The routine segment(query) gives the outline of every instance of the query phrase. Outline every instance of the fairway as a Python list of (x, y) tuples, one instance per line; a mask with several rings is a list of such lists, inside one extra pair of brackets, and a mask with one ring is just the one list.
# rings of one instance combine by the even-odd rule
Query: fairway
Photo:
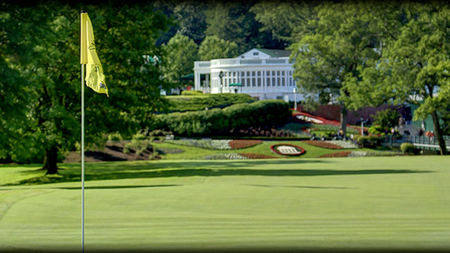
[[(228, 161), (173, 160), (95, 163), (86, 163), (86, 250), (113, 249), (248, 249), (268, 248), (277, 249), (450, 249), (450, 161), (447, 157), (429, 156), (401, 157), (332, 158), (326, 159), (284, 159)], [(0, 251), (61, 249), (80, 250), (80, 164), (61, 164), (63, 177), (50, 179), (51, 184), (37, 178), (44, 173), (36, 170), (40, 166), (0, 166)]]

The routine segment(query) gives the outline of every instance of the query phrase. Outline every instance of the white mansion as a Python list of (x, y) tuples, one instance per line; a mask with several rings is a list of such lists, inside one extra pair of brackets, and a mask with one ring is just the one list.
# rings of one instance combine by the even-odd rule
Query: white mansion
[(194, 61), (194, 72), (195, 90), (199, 90), (205, 93), (245, 93), (260, 100), (269, 99), (281, 99), (294, 101), (294, 97), (298, 101), (304, 98), (299, 94), (293, 94), (296, 86), (293, 76), (293, 64), (289, 62), (290, 51), (282, 50), (260, 49), (255, 48), (235, 58), (219, 59), (215, 59), (208, 61)]

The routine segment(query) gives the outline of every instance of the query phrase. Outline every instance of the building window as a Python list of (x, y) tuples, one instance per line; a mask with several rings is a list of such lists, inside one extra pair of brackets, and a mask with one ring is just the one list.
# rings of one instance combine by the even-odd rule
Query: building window
[(270, 71), (266, 71), (266, 75), (269, 76), (270, 76)]
[(281, 78), (282, 82), (282, 86), (285, 86), (285, 78), (283, 78), (285, 77)]
[(280, 71), (277, 71), (277, 76), (280, 76)]
[(255, 56), (259, 55), (259, 53), (257, 52), (253, 52), (254, 57)]
[(281, 74), (284, 78), (285, 74), (285, 71), (281, 71)]
[(275, 76), (275, 71), (272, 71), (272, 76)]
[(266, 80), (266, 85), (269, 86), (270, 86), (270, 79), (268, 76)]
[(258, 87), (262, 86), (261, 85), (262, 80), (259, 76), (257, 79), (258, 83)]
[(247, 87), (250, 87), (251, 86), (250, 81), (250, 77), (247, 77)]
[(280, 77), (278, 75), (277, 80), (277, 86), (280, 86)]
[(272, 77), (272, 86), (276, 86), (276, 78), (274, 77)]

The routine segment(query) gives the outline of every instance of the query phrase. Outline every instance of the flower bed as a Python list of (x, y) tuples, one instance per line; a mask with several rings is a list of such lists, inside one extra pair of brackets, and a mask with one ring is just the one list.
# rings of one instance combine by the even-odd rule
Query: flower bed
[(402, 153), (393, 151), (340, 151), (333, 153), (327, 154), (320, 156), (321, 158), (330, 157), (360, 157), (379, 156), (397, 156), (402, 155)]
[(248, 158), (239, 154), (235, 153), (227, 153), (223, 154), (218, 154), (205, 156), (205, 159), (208, 160), (241, 160), (248, 159)]
[(239, 149), (251, 147), (262, 143), (262, 140), (222, 140), (200, 139), (201, 140), (194, 139), (183, 139), (179, 140), (167, 140), (165, 142), (180, 145), (191, 146), (209, 149), (220, 150), (224, 150)]
[(308, 144), (313, 146), (325, 148), (332, 149), (343, 149), (343, 147), (329, 142), (321, 141), (307, 140), (309, 141), (302, 141)]
[(349, 149), (358, 148), (358, 146), (350, 141), (336, 140), (328, 140), (330, 141), (325, 141), (325, 142), (333, 144), (341, 147), (345, 149)]
[(275, 144), (270, 147), (273, 152), (280, 155), (291, 156), (297, 156), (301, 155), (305, 153), (305, 150), (302, 148), (298, 146), (290, 144)]
[(229, 147), (230, 145), (231, 149), (238, 149), (251, 147), (262, 143), (262, 141), (260, 140), (233, 140), (229, 142)]
[(278, 157), (261, 154), (251, 153), (239, 153), (239, 155), (246, 157), (249, 159), (271, 159), (278, 158)]
[(333, 153), (331, 153), (322, 155), (321, 157), (320, 155), (320, 158), (337, 157), (347, 157), (353, 152), (349, 151), (341, 151)]
[(222, 150), (230, 150), (231, 148), (229, 144), (230, 140), (217, 140), (199, 139), (201, 140), (193, 139), (183, 139), (181, 140), (170, 140), (166, 141), (166, 142), (174, 144), (181, 145), (191, 146), (209, 149)]

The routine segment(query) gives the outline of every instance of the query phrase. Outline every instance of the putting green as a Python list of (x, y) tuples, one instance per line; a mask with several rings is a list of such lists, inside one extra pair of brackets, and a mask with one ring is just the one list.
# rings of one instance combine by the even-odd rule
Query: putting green
[[(96, 163), (87, 163), (86, 218), (86, 250), (105, 249), (200, 249), (287, 248), (382, 249), (450, 249), (450, 161), (448, 157), (423, 156), (419, 157), (381, 157), (286, 160), (204, 161), (193, 160)], [(80, 249), (80, 201), (79, 164), (63, 165), (61, 183), (0, 186), (0, 251), (19, 250)], [(38, 167), (11, 167), (1, 166), (0, 171), (0, 184), (8, 184), (43, 174), (34, 170)], [(42, 182), (38, 180), (31, 180), (27, 182)]]

